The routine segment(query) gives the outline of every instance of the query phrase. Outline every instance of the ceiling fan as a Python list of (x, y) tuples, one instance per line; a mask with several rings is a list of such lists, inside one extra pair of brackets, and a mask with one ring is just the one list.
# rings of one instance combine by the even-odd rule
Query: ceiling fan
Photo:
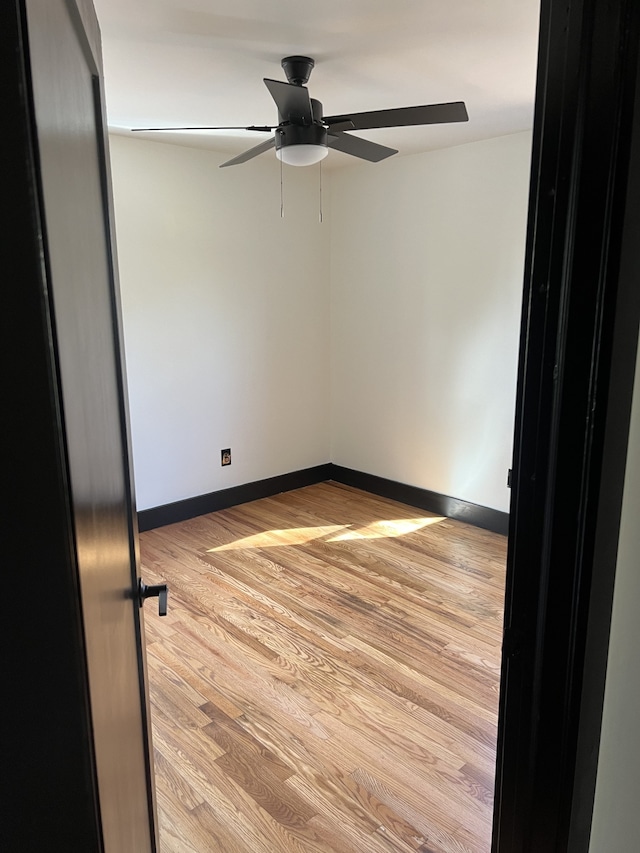
[(463, 101), (327, 116), (323, 116), (323, 106), (318, 100), (311, 98), (305, 86), (315, 65), (314, 59), (303, 56), (284, 57), (281, 63), (289, 82), (264, 78), (264, 82), (278, 107), (278, 124), (273, 126), (148, 128), (135, 128), (136, 131), (207, 130), (243, 130), (261, 132), (275, 132), (272, 137), (222, 164), (221, 167), (241, 164), (275, 147), (277, 158), (288, 165), (304, 166), (319, 162), (327, 156), (329, 147), (371, 162), (378, 162), (395, 154), (396, 150), (350, 134), (347, 131), (468, 121), (467, 110)]

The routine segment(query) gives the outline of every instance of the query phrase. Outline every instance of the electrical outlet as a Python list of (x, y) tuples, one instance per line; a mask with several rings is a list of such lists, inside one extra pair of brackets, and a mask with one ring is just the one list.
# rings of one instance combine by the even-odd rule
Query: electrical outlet
[(231, 448), (221, 449), (221, 465), (226, 466), (231, 465)]

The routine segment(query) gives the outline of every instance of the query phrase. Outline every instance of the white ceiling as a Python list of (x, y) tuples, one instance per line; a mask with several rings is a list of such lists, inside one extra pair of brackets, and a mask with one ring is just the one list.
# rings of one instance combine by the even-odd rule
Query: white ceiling
[[(323, 102), (325, 115), (463, 100), (471, 117), (468, 123), (365, 131), (358, 135), (399, 149), (399, 156), (517, 132), (531, 127), (535, 86), (539, 0), (278, 0), (94, 0), (102, 33), (108, 120), (111, 130), (128, 134), (131, 127), (198, 125), (274, 125), (278, 112), (261, 78), (286, 79), (279, 60), (290, 54), (310, 55), (317, 62), (308, 85), (311, 96)], [(236, 132), (133, 134), (149, 139), (211, 148), (226, 153), (237, 153), (268, 138), (267, 134)], [(331, 150), (326, 166), (338, 166), (356, 162), (350, 156)]]

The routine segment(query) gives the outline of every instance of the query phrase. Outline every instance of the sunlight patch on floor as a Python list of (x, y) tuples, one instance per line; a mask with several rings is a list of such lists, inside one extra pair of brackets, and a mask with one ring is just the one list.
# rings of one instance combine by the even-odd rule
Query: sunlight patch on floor
[(443, 521), (445, 517), (435, 516), (426, 518), (400, 519), (374, 521), (367, 525), (356, 528), (351, 525), (332, 525), (270, 530), (208, 549), (208, 553), (219, 552), (229, 550), (291, 546), (300, 545), (323, 538), (328, 542), (335, 543), (363, 539), (393, 538), (413, 533), (429, 525)]
[(444, 517), (437, 516), (428, 518), (403, 519), (378, 521), (357, 529), (348, 529), (328, 539), (329, 542), (336, 542), (361, 539), (393, 538), (410, 534), (418, 531), (429, 525), (443, 521)]
[(300, 545), (345, 529), (346, 525), (329, 525), (325, 526), (304, 527), (285, 529), (275, 529), (233, 541), (208, 550), (214, 552), (227, 550), (276, 547)]

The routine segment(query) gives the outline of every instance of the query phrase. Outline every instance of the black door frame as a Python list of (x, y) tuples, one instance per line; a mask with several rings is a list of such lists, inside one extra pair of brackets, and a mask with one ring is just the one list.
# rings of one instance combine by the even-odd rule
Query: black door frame
[(542, 5), (514, 450), (493, 843), (493, 853), (587, 852), (591, 825), (622, 496), (640, 312), (640, 287), (632, 272), (640, 269), (640, 106), (636, 110), (640, 6), (636, 0), (543, 0)]

